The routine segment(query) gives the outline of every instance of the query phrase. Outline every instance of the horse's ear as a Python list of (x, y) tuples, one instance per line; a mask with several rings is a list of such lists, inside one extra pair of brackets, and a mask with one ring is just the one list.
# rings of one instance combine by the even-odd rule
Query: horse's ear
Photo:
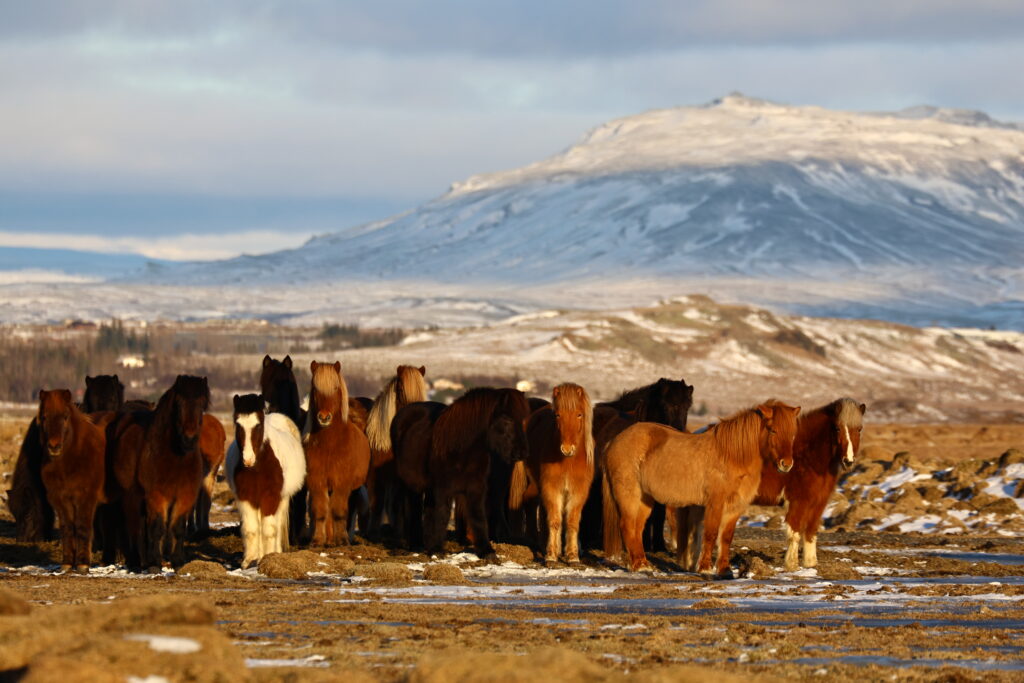
[(553, 388), (552, 393), (553, 398), (556, 398), (560, 396), (561, 392), (561, 386), (557, 386)]
[(692, 399), (694, 390), (694, 386), (693, 385), (689, 385), (688, 384), (687, 389), (688, 396)]
[(766, 420), (771, 420), (773, 413), (773, 407), (763, 404), (754, 409), (760, 416)]
[(311, 372), (315, 372), (318, 366), (318, 365), (317, 361), (313, 360), (310, 365), (310, 370)]
[(113, 377), (114, 381), (119, 384), (121, 383), (117, 374), (114, 374)]
[(341, 365), (340, 361), (335, 361), (334, 366), (334, 368), (340, 375)]
[(232, 399), (233, 405), (237, 411), (237, 409), (238, 403), (241, 395), (235, 394)]
[(425, 366), (420, 366), (418, 369), (419, 373), (420, 371), (421, 376), (425, 376), (426, 370)]
[(62, 389), (64, 390), (60, 390), (61, 396), (65, 399), (68, 404), (72, 403), (73, 397), (71, 391), (67, 389)]
[(87, 375), (85, 378), (85, 382), (87, 387), (89, 387), (92, 385), (94, 378)]
[(46, 390), (40, 389), (39, 392), (38, 397), (40, 401), (40, 402), (44, 401), (48, 393)]
[(794, 410), (794, 418), (798, 416), (799, 415), (801, 411), (801, 407), (800, 406), (796, 406)]
[(859, 405), (859, 408), (862, 415), (865, 414), (866, 410), (866, 404), (863, 404), (863, 403)]
[(293, 365), (292, 358), (291, 360), (290, 355), (286, 355), (282, 362), (285, 366), (286, 368), (291, 369), (292, 369)]
[(272, 358), (271, 358), (268, 353), (264, 358), (262, 364), (264, 368), (270, 367), (270, 366), (272, 362)]

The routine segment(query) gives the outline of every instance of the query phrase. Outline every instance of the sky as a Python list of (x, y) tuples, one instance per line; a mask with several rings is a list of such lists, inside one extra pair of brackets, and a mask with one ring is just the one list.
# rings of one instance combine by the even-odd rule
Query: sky
[(471, 175), (519, 166), (558, 153), (605, 120), (657, 108), (704, 103), (733, 91), (776, 101), (851, 110), (894, 110), (921, 104), (984, 110), (995, 118), (1024, 122), (1024, 3), (1019, 0), (654, 0), (341, 1), (311, 0), (64, 0), (0, 0), (0, 247), (52, 247), (142, 254), (157, 259), (217, 258), (298, 246), (311, 235), (334, 231), (411, 209)]

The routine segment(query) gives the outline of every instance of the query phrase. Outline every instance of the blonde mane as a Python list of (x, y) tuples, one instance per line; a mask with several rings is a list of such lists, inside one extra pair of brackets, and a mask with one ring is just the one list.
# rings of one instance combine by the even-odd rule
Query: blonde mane
[(398, 367), (396, 374), (385, 386), (375, 400), (367, 419), (366, 432), (371, 448), (375, 451), (382, 452), (391, 451), (390, 426), (398, 408), (398, 387), (400, 383), (406, 403), (425, 401), (427, 396), (427, 386), (423, 375), (417, 367), (403, 365)]
[(566, 383), (556, 387), (553, 393), (553, 409), (556, 413), (563, 410), (582, 412), (583, 416), (583, 428), (586, 456), (588, 465), (593, 465), (594, 460), (593, 417), (593, 408), (589, 396), (583, 387), (572, 383)]
[(340, 394), (340, 405), (338, 409), (341, 422), (347, 422), (349, 415), (349, 398), (348, 389), (339, 367), (326, 363), (320, 363), (312, 372), (312, 389), (310, 399), (310, 407), (316, 405), (315, 397), (317, 392), (326, 397), (333, 397)]
[[(760, 406), (756, 406), (744, 410), (722, 420), (709, 430), (718, 444), (718, 450), (727, 462), (737, 462), (749, 457), (751, 453), (759, 454), (761, 450), (761, 432), (763, 424), (761, 415), (759, 411)], [(761, 405), (767, 407), (784, 406), (780, 401), (772, 399)]]
[(836, 401), (839, 405), (837, 411), (837, 423), (844, 425), (852, 429), (860, 429), (863, 425), (863, 414), (858, 403), (854, 399), (848, 398), (841, 398)]

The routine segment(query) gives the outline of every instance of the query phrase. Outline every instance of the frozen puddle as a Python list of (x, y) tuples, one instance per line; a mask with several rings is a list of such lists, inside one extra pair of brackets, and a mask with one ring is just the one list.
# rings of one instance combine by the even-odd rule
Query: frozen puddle
[(326, 668), (331, 666), (324, 655), (311, 655), (303, 658), (284, 659), (246, 658), (245, 663), (246, 667), (252, 668), (287, 667), (314, 668)]
[(873, 655), (847, 655), (832, 657), (806, 657), (789, 660), (764, 660), (758, 663), (769, 664), (792, 663), (813, 666), (824, 666), (840, 664), (848, 664), (858, 666), (869, 666), (873, 665), (897, 668), (906, 668), (918, 666), (939, 668), (945, 666), (961, 667), (981, 671), (1024, 671), (1024, 660), (996, 660), (940, 659), (936, 658), (904, 659)]

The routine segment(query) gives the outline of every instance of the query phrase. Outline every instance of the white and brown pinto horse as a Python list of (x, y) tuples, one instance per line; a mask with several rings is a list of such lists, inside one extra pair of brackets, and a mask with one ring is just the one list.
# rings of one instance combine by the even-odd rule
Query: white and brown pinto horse
[(244, 553), (242, 569), (255, 564), (266, 554), (283, 551), (288, 548), (289, 503), (292, 496), (302, 487), (306, 472), (306, 462), (298, 429), (289, 417), (281, 413), (265, 413), (263, 399), (258, 395), (234, 396), (235, 440), (231, 443), (226, 458), (226, 473), (229, 486), (236, 498), (236, 505), (240, 514)]

